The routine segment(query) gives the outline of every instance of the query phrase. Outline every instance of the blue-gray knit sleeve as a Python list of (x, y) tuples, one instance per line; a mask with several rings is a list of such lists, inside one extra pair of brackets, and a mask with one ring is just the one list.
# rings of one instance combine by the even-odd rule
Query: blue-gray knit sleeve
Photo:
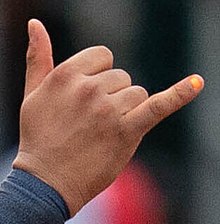
[(11, 171), (7, 178), (1, 183), (0, 194), (0, 224), (61, 224), (69, 219), (69, 211), (64, 201), (60, 195), (52, 188), (41, 180), (30, 174), (21, 170), (16, 169)]

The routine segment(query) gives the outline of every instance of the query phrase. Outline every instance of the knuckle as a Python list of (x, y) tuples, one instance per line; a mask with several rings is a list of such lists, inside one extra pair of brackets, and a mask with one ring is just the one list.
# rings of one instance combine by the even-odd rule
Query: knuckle
[(99, 116), (106, 118), (106, 116), (112, 113), (115, 109), (114, 105), (108, 100), (102, 100), (102, 102), (96, 106), (95, 113), (98, 117)]
[(154, 96), (150, 98), (152, 99), (150, 100), (149, 101), (149, 108), (153, 115), (157, 116), (162, 117), (166, 114), (167, 108), (169, 106), (167, 101), (162, 102), (159, 97), (155, 96)]
[(81, 81), (78, 85), (77, 90), (79, 95), (83, 98), (87, 98), (92, 97), (98, 93), (99, 87), (98, 83), (91, 80), (85, 80)]
[(72, 73), (74, 76), (75, 72), (75, 71), (71, 65), (71, 64), (66, 61), (64, 62), (63, 62), (57, 67), (56, 67), (55, 71), (57, 71), (57, 73), (61, 74), (66, 73), (64, 74), (68, 74), (68, 77), (71, 76)]
[(121, 69), (115, 69), (115, 73), (120, 77), (120, 79), (129, 83), (130, 86), (132, 82), (131, 77), (125, 70)]
[(187, 90), (187, 88), (183, 88), (178, 86), (179, 85), (175, 85), (173, 88), (174, 96), (177, 106), (178, 107), (179, 107), (183, 104), (186, 104), (188, 101), (188, 94), (186, 94)]
[(35, 63), (36, 53), (37, 55), (37, 50), (33, 45), (32, 47), (32, 43), (29, 43), (29, 47), (26, 55), (26, 59), (27, 63), (29, 66)]
[(97, 47), (99, 51), (103, 53), (105, 55), (107, 56), (105, 57), (108, 57), (112, 59), (113, 58), (113, 54), (111, 50), (110, 49), (103, 45)]
[(134, 86), (133, 88), (136, 93), (138, 96), (139, 97), (144, 98), (142, 99), (147, 99), (148, 97), (148, 93), (144, 87), (140, 86)]
[(108, 48), (104, 46), (98, 46), (96, 49), (101, 56), (107, 63), (109, 66), (110, 67), (112, 66), (113, 62), (113, 55), (112, 51)]
[(132, 102), (133, 105), (137, 106), (142, 103), (146, 100), (148, 99), (148, 95), (146, 90), (142, 87), (138, 86), (132, 86), (127, 93), (126, 95), (125, 93), (125, 98), (127, 102)]
[(70, 75), (65, 72), (65, 71), (61, 69), (58, 69), (54, 71), (51, 75), (51, 80), (54, 86), (61, 86), (65, 85), (69, 82), (70, 78)]
[(69, 63), (65, 62), (59, 65), (59, 66), (55, 68), (51, 74), (52, 83), (53, 82), (55, 82), (55, 85), (64, 85), (68, 84), (71, 80), (76, 80), (77, 75), (75, 70), (71, 67)]

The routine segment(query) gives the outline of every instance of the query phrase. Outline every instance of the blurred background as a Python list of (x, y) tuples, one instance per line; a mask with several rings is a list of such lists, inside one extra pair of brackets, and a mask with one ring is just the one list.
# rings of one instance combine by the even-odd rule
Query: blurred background
[(61, 1), (25, 0), (0, 0), (0, 171), (0, 179), (4, 178), (10, 170), (10, 164), (17, 152), (19, 125), (19, 110), (23, 96), (25, 72), (25, 56), (28, 42), (27, 31), (27, 23), (30, 18), (38, 18), (45, 24), (52, 39), (55, 63), (57, 64), (84, 48), (94, 45), (105, 45), (113, 51), (115, 56), (115, 67), (123, 68), (131, 74), (134, 83), (143, 86), (152, 94), (165, 89), (179, 80), (192, 73), (199, 73), (205, 78), (206, 87), (202, 94), (192, 103), (161, 123), (145, 137), (132, 162), (114, 184), (83, 209), (70, 223), (82, 224), (86, 223), (103, 224), (158, 224), (162, 223), (175, 224), (189, 223), (198, 224), (204, 223), (213, 224), (219, 224), (220, 220), (219, 208), (220, 204), (220, 102), (219, 98), (220, 86), (219, 65), (220, 53), (220, 2), (216, 0), (200, 0), (196, 1), (184, 0), (92, 0), (65, 0)]

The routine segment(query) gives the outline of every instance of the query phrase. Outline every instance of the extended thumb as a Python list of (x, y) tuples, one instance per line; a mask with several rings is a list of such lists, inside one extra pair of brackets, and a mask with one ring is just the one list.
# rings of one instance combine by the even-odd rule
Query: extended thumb
[(28, 25), (29, 43), (26, 62), (27, 62), (26, 80), (25, 91), (25, 97), (26, 97), (33, 91), (37, 88), (47, 75), (54, 67), (52, 53), (52, 48), (50, 38), (45, 28), (41, 22), (35, 19), (33, 19), (29, 21)]

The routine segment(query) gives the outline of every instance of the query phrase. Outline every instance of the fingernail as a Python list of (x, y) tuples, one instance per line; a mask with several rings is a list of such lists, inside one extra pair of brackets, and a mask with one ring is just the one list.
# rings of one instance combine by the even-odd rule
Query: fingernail
[(196, 90), (197, 90), (201, 89), (203, 85), (203, 81), (201, 77), (197, 75), (194, 75), (190, 80), (192, 87)]

